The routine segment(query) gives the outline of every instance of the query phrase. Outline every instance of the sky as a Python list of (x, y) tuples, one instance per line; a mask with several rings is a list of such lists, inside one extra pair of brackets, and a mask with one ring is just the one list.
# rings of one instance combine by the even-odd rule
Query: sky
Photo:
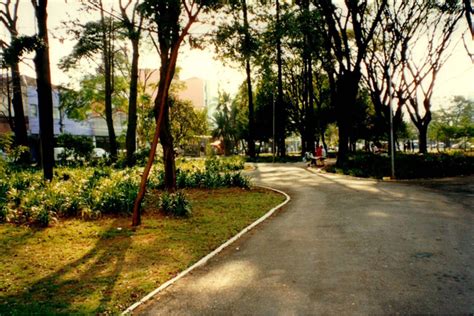
[[(198, 50), (193, 50), (183, 47), (177, 63), (181, 68), (180, 78), (185, 79), (192, 77), (198, 77), (208, 81), (215, 91), (219, 88), (231, 93), (236, 93), (238, 86), (244, 81), (244, 72), (234, 67), (230, 67), (215, 59), (213, 49), (209, 47), (202, 51)], [(459, 42), (449, 60), (440, 72), (433, 100), (436, 107), (442, 106), (452, 95), (463, 95), (469, 97), (474, 97), (474, 63), (469, 57), (462, 43)], [(48, 12), (49, 16), (48, 25), (50, 29), (50, 53), (52, 73), (52, 80), (54, 84), (68, 84), (69, 76), (59, 69), (57, 64), (61, 58), (71, 52), (74, 42), (67, 39), (61, 42), (58, 37), (64, 37), (64, 27), (60, 22), (80, 16), (87, 22), (87, 13), (79, 11), (80, 5), (78, 0), (56, 0), (49, 0)], [(20, 33), (31, 34), (35, 32), (35, 22), (30, 0), (23, 0), (20, 9), (20, 20), (18, 26)], [(141, 53), (140, 68), (159, 68), (159, 60), (152, 47)], [(29, 66), (22, 65), (22, 72), (34, 77), (34, 70), (31, 61)], [(474, 52), (474, 40), (467, 36), (468, 44)], [(461, 31), (467, 30), (467, 23), (462, 20)], [(198, 32), (201, 26), (197, 25), (191, 32)], [(0, 35), (3, 39), (6, 35), (4, 30), (0, 30)]]

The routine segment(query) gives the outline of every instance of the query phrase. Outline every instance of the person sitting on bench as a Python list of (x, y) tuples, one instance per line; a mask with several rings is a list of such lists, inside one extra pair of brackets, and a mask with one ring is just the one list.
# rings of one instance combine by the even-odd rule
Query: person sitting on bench
[(322, 145), (320, 145), (316, 148), (315, 155), (315, 162), (316, 166), (318, 166), (318, 162), (320, 162), (320, 165), (323, 166), (324, 166), (324, 161), (326, 158), (326, 152)]

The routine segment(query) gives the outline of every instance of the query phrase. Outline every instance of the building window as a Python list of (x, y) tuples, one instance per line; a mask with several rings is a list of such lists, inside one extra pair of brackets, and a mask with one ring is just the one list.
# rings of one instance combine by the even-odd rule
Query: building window
[(38, 108), (36, 104), (30, 104), (29, 107), (29, 116), (33, 118), (39, 117), (38, 116)]

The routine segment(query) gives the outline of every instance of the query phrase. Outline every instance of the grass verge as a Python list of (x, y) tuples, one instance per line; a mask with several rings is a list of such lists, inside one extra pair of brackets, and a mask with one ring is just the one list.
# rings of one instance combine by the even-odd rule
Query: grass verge
[(94, 221), (66, 220), (46, 229), (36, 230), (27, 227), (5, 224), (0, 226), (0, 315), (47, 314), (117, 314), (137, 300), (195, 262), (285, 199), (282, 195), (262, 189), (245, 190), (229, 188), (214, 190), (185, 190), (193, 206), (193, 216), (186, 219), (167, 218), (156, 212), (154, 197), (150, 198), (142, 226), (136, 229), (130, 228), (130, 217), (104, 218)]

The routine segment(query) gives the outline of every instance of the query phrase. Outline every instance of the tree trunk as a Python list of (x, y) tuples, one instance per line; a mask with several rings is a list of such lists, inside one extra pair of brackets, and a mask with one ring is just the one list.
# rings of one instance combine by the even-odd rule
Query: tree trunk
[(307, 100), (307, 111), (306, 118), (308, 141), (308, 151), (314, 154), (315, 148), (315, 131), (316, 133), (315, 125), (314, 106), (313, 102), (314, 98), (314, 94), (312, 78), (312, 67), (311, 54), (307, 58), (307, 70), (305, 78), (306, 78)]
[(37, 79), (37, 87), (39, 112), (40, 144), (41, 148), (40, 153), (44, 176), (45, 179), (52, 180), (53, 176), (54, 156), (54, 131), (53, 108), (51, 81), (49, 53), (49, 47), (47, 21), (47, 0), (39, 0), (37, 6), (35, 6), (35, 11), (38, 27), (38, 36), (44, 44), (37, 47), (34, 61)]
[(304, 134), (304, 132), (302, 132), (300, 133), (301, 141), (301, 156), (304, 157), (306, 152), (306, 147), (305, 142), (306, 142)]
[(137, 119), (137, 98), (138, 76), (139, 47), (139, 40), (132, 40), (132, 45), (133, 53), (132, 57), (131, 74), (129, 97), (128, 122), (126, 138), (127, 162), (128, 165), (132, 165), (135, 163), (134, 154), (136, 150), (136, 141)]
[[(251, 158), (255, 158), (255, 137), (254, 116), (254, 112), (253, 95), (252, 88), (251, 73), (250, 56), (251, 52), (245, 51), (244, 53), (245, 57), (246, 77), (248, 93), (248, 105), (249, 109), (248, 118), (248, 154)], [(249, 49), (250, 47), (250, 39), (249, 28), (247, 7), (246, 0), (242, 1), (243, 20), (244, 18), (245, 40), (244, 38), (246, 48)]]
[(418, 126), (417, 126), (419, 133), (419, 153), (423, 153), (423, 154), (427, 153), (427, 137), (428, 125), (422, 124)]
[(326, 152), (327, 153), (328, 153), (328, 149), (325, 139), (325, 130), (322, 126), (321, 129), (321, 141)]
[(431, 121), (432, 116), (431, 115), (431, 111), (427, 110), (422, 120), (421, 120), (419, 124), (415, 124), (418, 129), (419, 133), (419, 152), (424, 154), (428, 152), (427, 142), (427, 138), (428, 128)]
[(17, 145), (28, 146), (27, 130), (26, 125), (26, 121), (24, 113), (22, 94), (21, 87), (21, 80), (19, 67), (18, 63), (13, 63), (11, 66), (13, 95), (12, 99), (12, 103), (15, 115), (14, 116), (14, 125), (15, 141)]
[(176, 177), (175, 156), (173, 142), (173, 138), (171, 134), (171, 128), (169, 114), (169, 105), (167, 104), (164, 110), (163, 119), (161, 126), (160, 140), (163, 147), (163, 151), (164, 169), (165, 173), (164, 178), (164, 182), (165, 188), (168, 192), (172, 192), (176, 191)]
[(279, 0), (276, 0), (276, 39), (277, 61), (277, 66), (278, 70), (277, 77), (277, 90), (278, 90), (275, 115), (277, 116), (275, 121), (277, 125), (275, 126), (276, 134), (276, 144), (278, 148), (278, 156), (282, 157), (286, 157), (285, 132), (286, 128), (284, 112), (283, 91), (282, 66), (282, 58), (281, 39), (280, 16), (280, 5)]
[(355, 104), (358, 90), (358, 86), (361, 76), (360, 70), (355, 70), (351, 71), (346, 71), (340, 78), (337, 83), (336, 100), (337, 119), (339, 131), (338, 153), (337, 166), (341, 166), (346, 162), (349, 149), (348, 145), (350, 134), (350, 129), (352, 121), (352, 109)]
[(199, 12), (199, 9), (195, 15), (191, 16), (188, 22), (181, 32), (178, 38), (169, 45), (165, 51), (166, 46), (163, 40), (160, 52), (161, 62), (160, 79), (157, 97), (156, 96), (154, 111), (155, 109), (156, 124), (148, 160), (142, 175), (138, 193), (134, 204), (132, 222), (132, 226), (138, 226), (141, 222), (141, 211), (140, 213), (141, 204), (146, 192), (146, 186), (148, 177), (152, 167), (160, 134), (162, 122), (163, 122), (165, 109), (168, 105), (168, 97), (170, 85), (175, 72), (177, 59), (180, 45), (189, 31), (189, 29), (195, 21)]
[(247, 138), (248, 144), (248, 154), (250, 158), (255, 158), (255, 146), (254, 131), (255, 129), (254, 124), (254, 112), (253, 97), (251, 77), (250, 62), (249, 57), (246, 61), (246, 68), (248, 96), (248, 105), (249, 109), (248, 120), (249, 120), (248, 125), (248, 140)]
[(101, 10), (101, 19), (103, 30), (102, 38), (103, 52), (104, 71), (105, 87), (105, 109), (106, 123), (109, 137), (110, 153), (112, 161), (115, 161), (117, 158), (117, 144), (113, 121), (112, 95), (113, 91), (112, 81), (113, 79), (113, 63), (113, 50), (111, 37), (112, 27), (111, 25), (106, 25), (106, 23), (103, 10)]

